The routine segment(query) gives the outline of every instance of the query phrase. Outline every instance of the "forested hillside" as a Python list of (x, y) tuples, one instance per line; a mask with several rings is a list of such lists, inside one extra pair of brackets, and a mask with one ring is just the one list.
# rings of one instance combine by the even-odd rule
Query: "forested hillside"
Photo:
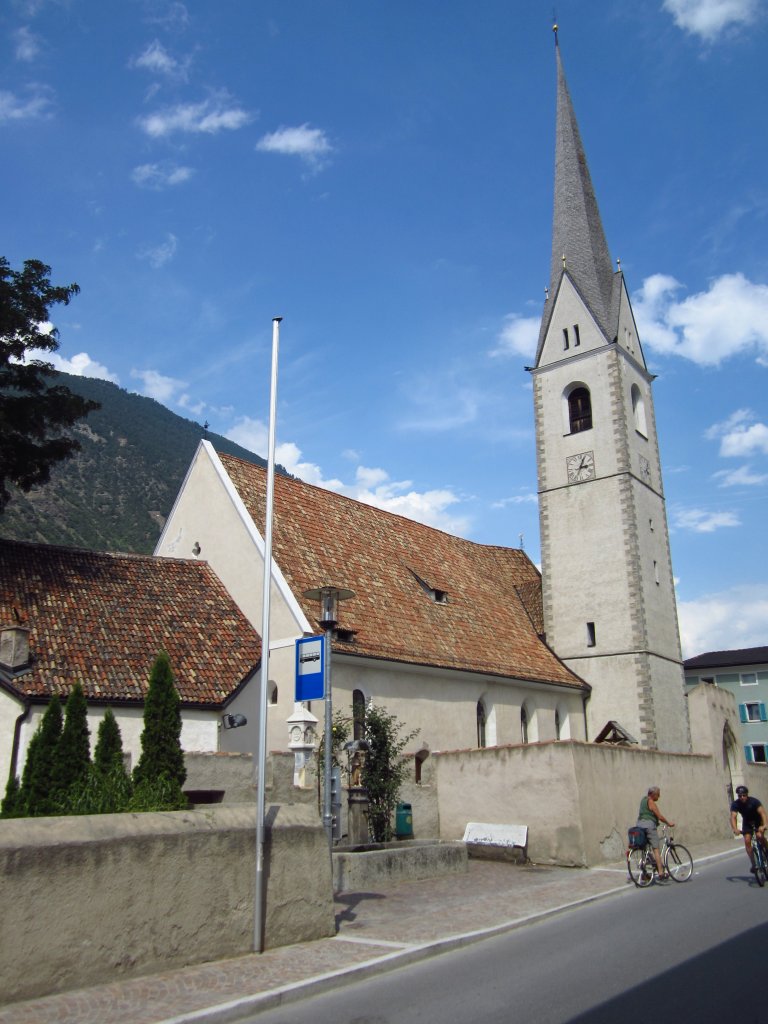
[(49, 484), (24, 494), (14, 489), (12, 500), (0, 517), (0, 537), (111, 551), (151, 553), (198, 444), (204, 436), (218, 449), (264, 466), (265, 460), (219, 435), (206, 432), (201, 425), (178, 416), (154, 400), (130, 393), (110, 382), (61, 373), (56, 377), (75, 393), (102, 403), (75, 431), (83, 449), (53, 470)]

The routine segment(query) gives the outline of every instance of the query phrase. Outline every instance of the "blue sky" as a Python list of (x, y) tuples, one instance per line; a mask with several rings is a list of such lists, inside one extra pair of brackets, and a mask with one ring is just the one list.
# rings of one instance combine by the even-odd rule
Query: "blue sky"
[[(186, 0), (7, 0), (0, 9), (1, 253), (15, 266), (32, 257), (52, 265), (54, 283), (78, 282), (83, 292), (56, 315), (61, 369), (113, 380), (264, 454), (273, 315), (282, 315), (277, 431), (278, 461), (308, 480), (484, 543), (524, 547), (539, 562), (532, 396), (528, 375), (550, 266), (555, 98), (552, 3), (449, 0)], [(766, 0), (558, 0), (559, 43), (612, 255), (621, 260), (652, 372), (684, 652), (768, 644), (766, 497), (768, 490), (768, 277), (765, 82)]]

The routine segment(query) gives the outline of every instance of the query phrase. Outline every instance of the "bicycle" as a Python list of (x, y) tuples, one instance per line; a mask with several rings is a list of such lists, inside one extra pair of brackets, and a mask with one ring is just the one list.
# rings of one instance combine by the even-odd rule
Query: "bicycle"
[[(684, 882), (689, 880), (693, 872), (693, 859), (687, 848), (681, 844), (675, 842), (667, 827), (662, 824), (663, 838), (660, 852), (662, 863), (668, 877), (677, 882)], [(642, 847), (630, 847), (627, 851), (627, 862), (628, 874), (636, 886), (642, 888), (650, 885), (657, 877), (656, 863), (651, 845), (647, 840)]]
[(768, 857), (764, 844), (765, 840), (757, 835), (757, 826), (753, 825), (750, 828), (752, 839), (751, 845), (753, 861), (753, 870), (758, 886), (763, 887), (768, 879)]

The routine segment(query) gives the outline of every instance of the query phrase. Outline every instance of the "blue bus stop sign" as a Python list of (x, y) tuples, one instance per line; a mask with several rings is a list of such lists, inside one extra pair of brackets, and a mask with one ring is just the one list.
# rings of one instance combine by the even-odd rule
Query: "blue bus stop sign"
[(325, 635), (301, 638), (297, 640), (295, 645), (296, 649), (295, 702), (323, 699), (325, 695), (324, 660)]

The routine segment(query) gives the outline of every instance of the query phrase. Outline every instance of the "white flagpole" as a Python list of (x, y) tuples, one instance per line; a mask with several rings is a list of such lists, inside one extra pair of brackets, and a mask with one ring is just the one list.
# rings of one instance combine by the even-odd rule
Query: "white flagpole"
[(262, 645), (260, 681), (258, 739), (256, 771), (257, 799), (255, 898), (254, 903), (254, 952), (262, 952), (264, 948), (265, 915), (264, 872), (264, 838), (267, 724), (270, 634), (270, 605), (272, 562), (272, 534), (275, 458), (275, 437), (279, 328), (282, 317), (275, 317), (272, 322), (273, 326), (269, 425), (264, 564), (263, 579), (263, 609), (261, 639)]

